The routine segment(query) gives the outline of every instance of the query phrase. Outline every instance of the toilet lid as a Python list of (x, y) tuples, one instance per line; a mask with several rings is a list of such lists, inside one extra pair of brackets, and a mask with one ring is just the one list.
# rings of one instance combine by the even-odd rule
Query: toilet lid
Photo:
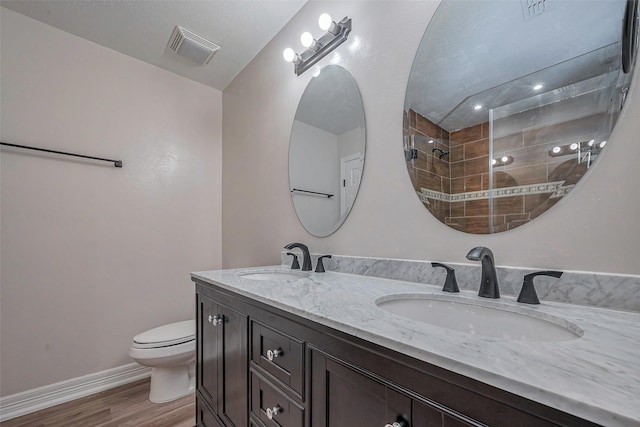
[(152, 329), (141, 333), (135, 336), (133, 340), (134, 347), (141, 348), (165, 347), (167, 346), (181, 344), (195, 339), (195, 320), (188, 320), (169, 324)]

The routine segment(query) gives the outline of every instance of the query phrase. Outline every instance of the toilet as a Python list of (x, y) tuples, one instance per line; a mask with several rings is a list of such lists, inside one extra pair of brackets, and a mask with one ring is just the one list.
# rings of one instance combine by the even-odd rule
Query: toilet
[(129, 354), (139, 365), (147, 366), (152, 368), (149, 400), (156, 403), (162, 403), (171, 401), (187, 395), (195, 390), (195, 320), (187, 320), (158, 327), (141, 333), (135, 336)]

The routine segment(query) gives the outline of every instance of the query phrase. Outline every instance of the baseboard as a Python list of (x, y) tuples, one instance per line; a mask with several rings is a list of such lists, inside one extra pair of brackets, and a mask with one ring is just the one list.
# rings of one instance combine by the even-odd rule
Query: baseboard
[(0, 398), (0, 422), (4, 421), (83, 397), (151, 376), (151, 368), (134, 363), (126, 365), (44, 386)]

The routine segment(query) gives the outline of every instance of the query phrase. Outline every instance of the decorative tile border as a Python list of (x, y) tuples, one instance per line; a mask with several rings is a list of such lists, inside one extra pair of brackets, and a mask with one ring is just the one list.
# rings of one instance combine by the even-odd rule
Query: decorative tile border
[[(555, 182), (517, 186), (494, 189), (491, 192), (491, 198), (499, 198), (515, 196), (552, 193), (551, 198), (561, 197), (567, 194), (575, 185), (563, 186), (564, 181)], [(417, 193), (422, 202), (428, 203), (428, 199), (437, 200), (448, 202), (454, 202), (471, 200), (486, 199), (489, 197), (489, 190), (449, 194), (424, 188)]]
[[(625, 310), (640, 311), (640, 276), (585, 272), (565, 272), (560, 279), (543, 276), (537, 277), (535, 282), (537, 293), (541, 301), (550, 301)], [(325, 268), (329, 271), (438, 285), (443, 285), (446, 276), (443, 268), (433, 268), (429, 261), (419, 261), (334, 255), (331, 259), (324, 259)], [(508, 267), (496, 267), (501, 294), (517, 296), (521, 288), (524, 275), (539, 270)], [(461, 289), (478, 290), (481, 275), (481, 265), (448, 263), (455, 269), (458, 284)], [(281, 255), (282, 264), (290, 264), (290, 257), (283, 251)], [(318, 255), (312, 256), (314, 265)]]

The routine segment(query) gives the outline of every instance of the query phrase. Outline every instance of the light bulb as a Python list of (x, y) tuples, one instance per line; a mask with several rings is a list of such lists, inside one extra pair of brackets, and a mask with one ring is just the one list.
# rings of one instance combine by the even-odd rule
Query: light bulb
[(314, 40), (312, 34), (308, 32), (303, 32), (300, 38), (301, 43), (303, 47), (307, 48), (311, 46)]
[(574, 150), (578, 149), (579, 145), (577, 143), (573, 143), (570, 145), (570, 149), (573, 150)]
[(508, 162), (509, 158), (507, 156), (503, 156), (501, 159), (502, 162), (504, 163)]
[(429, 144), (433, 144), (434, 142), (434, 140), (433, 139), (429, 139), (428, 142)]
[(333, 21), (330, 15), (326, 13), (324, 13), (320, 15), (318, 22), (319, 27), (324, 31), (326, 31), (330, 28)]
[(497, 159), (492, 159), (492, 165), (496, 165), (497, 163)]
[(295, 58), (296, 54), (292, 48), (286, 48), (283, 52), (283, 58), (288, 62), (293, 62)]
[(592, 147), (595, 142), (595, 141), (596, 140), (592, 139), (588, 142), (588, 146), (591, 147)]
[(541, 84), (536, 84), (533, 88), (534, 91), (538, 91), (542, 89), (543, 87), (543, 85)]
[(478, 104), (473, 107), (475, 109), (473, 110), (478, 110), (482, 109), (482, 105)]
[(600, 148), (602, 148), (606, 145), (607, 141), (602, 141), (600, 144)]
[(552, 151), (552, 152), (557, 154), (558, 153), (562, 150), (561, 149), (559, 146), (557, 146), (553, 148)]

